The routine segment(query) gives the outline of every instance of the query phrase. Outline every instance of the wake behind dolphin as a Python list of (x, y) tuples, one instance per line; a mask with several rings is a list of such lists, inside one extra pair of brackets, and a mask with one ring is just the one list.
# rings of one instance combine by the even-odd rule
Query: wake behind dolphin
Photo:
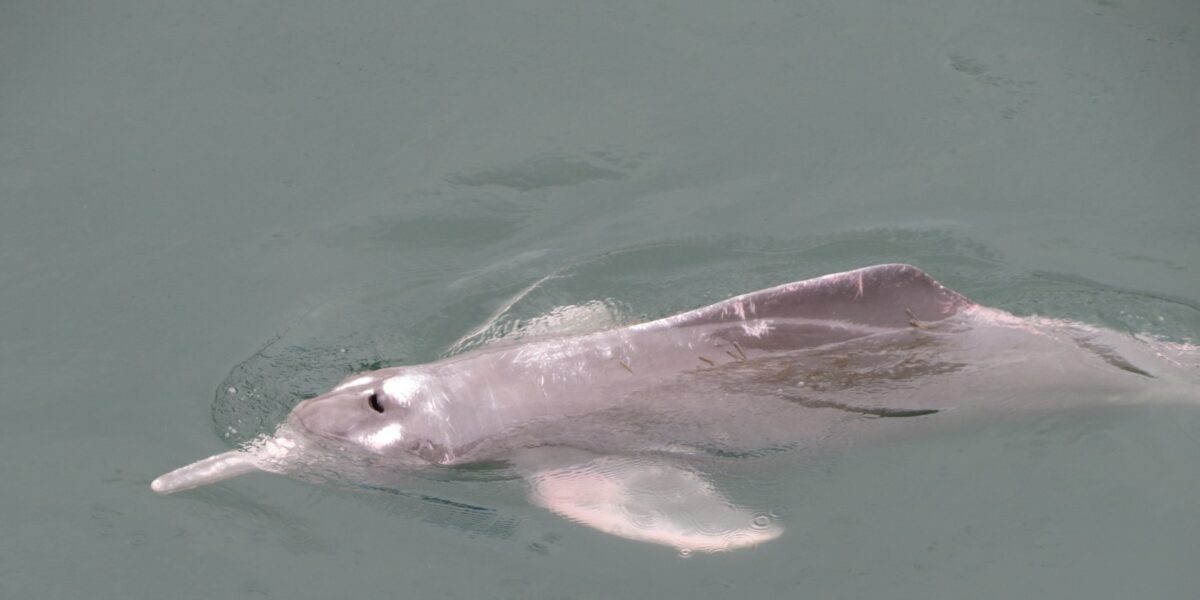
[(531, 501), (571, 520), (617, 536), (689, 550), (720, 551), (755, 545), (782, 534), (782, 525), (728, 499), (690, 460), (701, 455), (739, 456), (783, 449), (825, 450), (856, 442), (1014, 410), (1051, 410), (1081, 402), (1081, 394), (1061, 394), (1062, 387), (1088, 390), (1082, 399), (1094, 403), (1137, 401), (1150, 384), (1194, 400), (1195, 385), (1184, 370), (1130, 337), (1065, 321), (1025, 319), (976, 305), (913, 266), (877, 266), (774, 287), (659, 320), (601, 332), (545, 339), (504, 347), (486, 347), (429, 364), (381, 369), (349, 377), (326, 394), (300, 402), (272, 436), (176, 470), (153, 481), (154, 491), (169, 494), (259, 470), (303, 476), (310, 471), (335, 472), (351, 481), (378, 482), (405, 471), (501, 461), (511, 464), (528, 481)]

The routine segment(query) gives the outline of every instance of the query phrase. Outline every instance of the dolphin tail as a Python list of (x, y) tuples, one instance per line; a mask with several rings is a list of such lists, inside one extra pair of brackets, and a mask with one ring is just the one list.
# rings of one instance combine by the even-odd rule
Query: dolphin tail
[(212, 456), (174, 470), (159, 477), (151, 483), (152, 490), (160, 494), (167, 495), (201, 486), (215, 483), (244, 474), (262, 470), (258, 465), (254, 454), (243, 450), (232, 450)]

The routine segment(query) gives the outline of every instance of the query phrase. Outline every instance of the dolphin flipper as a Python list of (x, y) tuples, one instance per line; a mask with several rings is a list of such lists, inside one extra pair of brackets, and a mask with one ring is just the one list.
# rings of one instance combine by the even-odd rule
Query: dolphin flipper
[(759, 515), (730, 501), (710, 482), (697, 472), (660, 457), (596, 456), (526, 471), (525, 476), (530, 485), (530, 501), (572, 521), (618, 537), (673, 547), (685, 552), (717, 552), (753, 546), (782, 535), (783, 527), (765, 515)]

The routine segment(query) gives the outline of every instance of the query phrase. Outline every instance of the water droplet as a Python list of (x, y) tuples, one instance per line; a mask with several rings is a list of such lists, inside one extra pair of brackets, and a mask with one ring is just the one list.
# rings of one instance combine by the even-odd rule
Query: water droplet
[(692, 550), (688, 548), (679, 548), (679, 554), (680, 558), (687, 558), (691, 556)]

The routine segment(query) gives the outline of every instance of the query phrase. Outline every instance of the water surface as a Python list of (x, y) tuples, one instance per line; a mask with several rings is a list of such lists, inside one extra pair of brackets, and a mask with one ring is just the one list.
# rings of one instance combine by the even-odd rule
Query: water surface
[(771, 499), (789, 534), (750, 552), (680, 559), (671, 551), (603, 536), (524, 505), (519, 482), (464, 481), (463, 495), (488, 498), (484, 511), (459, 510), (400, 495), (354, 493), (260, 475), (172, 499), (154, 496), (147, 483), (163, 471), (229, 447), (220, 395), (231, 373), (310, 391), (352, 367), (430, 360), (481, 341), (478, 329), (495, 315), (508, 327), (648, 319), (773, 284), (876, 263), (911, 262), (980, 303), (1186, 342), (1200, 341), (1200, 175), (1200, 114), (1193, 105), (1200, 92), (1200, 6), (1190, 0), (1018, 2), (545, 2), (164, 2), (111, 2), (8, 2), (0, 12), (0, 582), (4, 597), (240, 598), (411, 597), (447, 598), (782, 597), (848, 598), (1183, 597), (1196, 588), (1199, 414), (1182, 408), (1138, 407), (1011, 423), (855, 450), (840, 459), (797, 461), (791, 469), (721, 482), (735, 492)]

